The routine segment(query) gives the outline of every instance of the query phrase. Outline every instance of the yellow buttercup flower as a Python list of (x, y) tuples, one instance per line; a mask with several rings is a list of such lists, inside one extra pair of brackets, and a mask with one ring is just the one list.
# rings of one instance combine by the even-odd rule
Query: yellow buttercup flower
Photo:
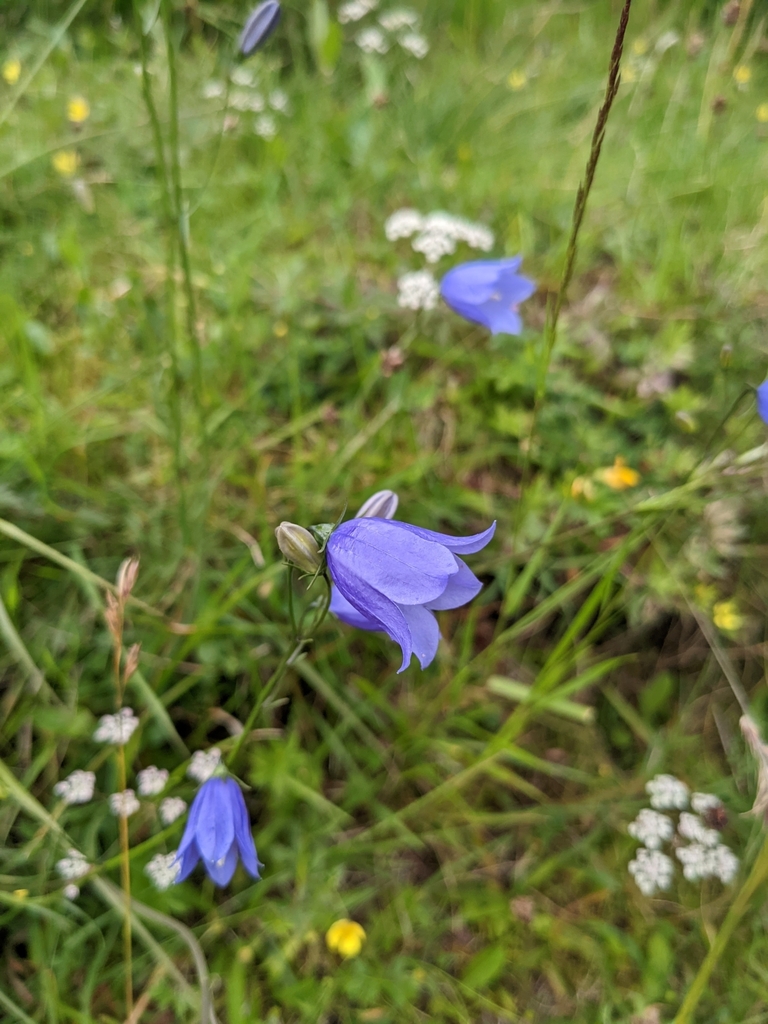
[(741, 64), (736, 66), (733, 73), (734, 79), (738, 85), (742, 86), (747, 84), (751, 81), (752, 73), (751, 69), (749, 66)]
[(326, 933), (326, 943), (329, 949), (337, 952), (345, 958), (352, 958), (359, 954), (366, 939), (366, 934), (362, 926), (356, 922), (346, 919), (341, 919), (333, 923)]
[(759, 123), (768, 123), (768, 102), (760, 104), (756, 109), (756, 117)]
[(13, 86), (18, 82), (21, 74), (21, 62), (16, 58), (7, 60), (3, 65), (2, 70), (2, 77), (8, 85)]
[(523, 70), (513, 70), (510, 74), (507, 81), (510, 88), (514, 91), (518, 91), (524, 87), (527, 83), (527, 76)]
[(62, 150), (55, 154), (52, 159), (53, 166), (56, 171), (64, 177), (72, 177), (78, 169), (80, 162), (79, 154), (74, 150)]
[(621, 457), (617, 455), (613, 466), (599, 470), (595, 474), (596, 478), (600, 480), (608, 486), (615, 490), (623, 490), (636, 486), (640, 480), (640, 474), (636, 471), (626, 465), (625, 460)]
[(80, 125), (84, 123), (90, 115), (90, 106), (87, 100), (81, 96), (74, 96), (68, 101), (67, 108), (67, 116), (69, 121), (76, 125)]
[(713, 608), (713, 621), (717, 628), (727, 631), (736, 631), (741, 628), (744, 622), (743, 616), (741, 615), (735, 602), (733, 600), (716, 603)]

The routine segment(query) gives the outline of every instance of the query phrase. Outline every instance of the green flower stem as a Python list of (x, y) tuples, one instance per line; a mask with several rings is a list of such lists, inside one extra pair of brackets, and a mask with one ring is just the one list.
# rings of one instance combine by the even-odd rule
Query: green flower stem
[[(227, 767), (233, 770), (243, 743), (252, 730), (258, 715), (268, 697), (282, 679), (288, 668), (293, 664), (313, 638), (315, 633), (327, 615), (330, 603), (331, 593), (330, 585), (326, 579), (326, 591), (319, 603), (314, 617), (309, 628), (295, 637), (295, 642), (292, 648), (284, 654), (272, 675), (262, 689), (227, 759)], [(290, 591), (293, 585), (293, 573), (289, 572), (288, 585)]]
[(750, 873), (731, 906), (675, 1018), (672, 1024), (689, 1024), (700, 1000), (706, 990), (713, 970), (724, 951), (734, 931), (749, 907), (753, 897), (758, 889), (768, 878), (768, 833)]

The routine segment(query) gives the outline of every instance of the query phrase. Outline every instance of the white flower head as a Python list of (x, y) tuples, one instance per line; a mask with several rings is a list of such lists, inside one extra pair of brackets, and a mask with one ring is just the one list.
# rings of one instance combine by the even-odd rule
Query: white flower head
[(256, 120), (254, 124), (254, 130), (257, 135), (267, 140), (273, 139), (277, 133), (277, 125), (274, 117), (270, 114), (261, 114)]
[(725, 884), (731, 882), (737, 873), (739, 865), (739, 860), (728, 847), (723, 844), (715, 846), (707, 846), (697, 842), (676, 849), (676, 856), (683, 866), (683, 873), (685, 878), (690, 881), (696, 881), (710, 877), (715, 877)]
[(289, 99), (287, 94), (281, 89), (275, 89), (270, 94), (268, 100), (269, 106), (275, 111), (281, 113), (286, 113), (289, 105)]
[(422, 229), (424, 221), (423, 217), (416, 209), (404, 208), (393, 213), (385, 222), (384, 228), (386, 237), (389, 241), (395, 241), (402, 238), (408, 238)]
[(265, 109), (265, 100), (261, 93), (241, 90), (234, 90), (230, 97), (230, 106), (237, 111), (259, 113)]
[(137, 812), (140, 808), (140, 803), (132, 789), (127, 789), (123, 791), (111, 794), (109, 798), (110, 809), (115, 816), (127, 818)]
[(402, 308), (416, 310), (421, 309), (430, 310), (435, 308), (439, 295), (439, 285), (430, 271), (425, 270), (403, 274), (398, 280), (398, 305)]
[(358, 46), (363, 52), (385, 54), (389, 48), (389, 44), (380, 29), (373, 26), (361, 30), (356, 37), (356, 42)]
[(719, 831), (707, 828), (702, 820), (696, 815), (689, 812), (681, 812), (678, 825), (678, 833), (684, 838), (707, 847), (713, 847), (718, 845), (720, 841)]
[(670, 841), (674, 834), (674, 824), (670, 818), (654, 810), (645, 808), (639, 812), (636, 819), (627, 828), (629, 834), (651, 850), (659, 849), (664, 843)]
[(198, 750), (193, 755), (187, 769), (187, 775), (191, 778), (200, 783), (207, 781), (214, 773), (221, 761), (221, 752), (218, 748), (214, 747), (207, 751)]
[(358, 21), (378, 6), (378, 0), (349, 0), (349, 2), (343, 3), (339, 8), (337, 13), (338, 21), (342, 24)]
[(224, 95), (225, 89), (224, 85), (221, 81), (212, 80), (205, 84), (202, 91), (202, 95), (204, 99), (216, 99), (220, 98)]
[(392, 9), (392, 10), (384, 12), (379, 16), (378, 21), (382, 28), (386, 31), (395, 33), (404, 29), (413, 28), (417, 26), (419, 22), (419, 17), (417, 13), (411, 10), (405, 9)]
[(455, 218), (453, 226), (454, 235), (459, 241), (463, 241), (472, 248), (490, 252), (494, 243), (494, 234), (486, 226)]
[(161, 891), (168, 889), (175, 881), (180, 871), (181, 865), (176, 852), (168, 854), (156, 854), (147, 864), (144, 869), (155, 887)]
[(166, 785), (169, 777), (169, 772), (165, 769), (161, 769), (154, 766), (149, 766), (137, 773), (138, 787), (138, 791), (141, 796), (155, 796), (162, 792)]
[(80, 889), (75, 883), (68, 883), (62, 890), (62, 894), (67, 900), (74, 901), (80, 895)]
[(688, 787), (680, 780), (673, 776), (666, 774), (658, 774), (646, 784), (646, 791), (650, 796), (651, 806), (658, 810), (682, 810), (688, 807), (689, 792)]
[(420, 60), (424, 58), (429, 52), (429, 44), (424, 36), (416, 32), (407, 32), (398, 39), (400, 46), (413, 56)]
[(671, 884), (674, 868), (674, 864), (671, 858), (657, 850), (649, 850), (642, 847), (637, 850), (636, 858), (629, 863), (628, 869), (642, 893), (647, 896), (652, 896), (657, 890), (668, 890)]
[(126, 744), (139, 724), (139, 720), (135, 716), (132, 709), (127, 707), (112, 715), (105, 715), (100, 718), (98, 726), (93, 738), (96, 742), (100, 742), (118, 745)]
[(96, 776), (94, 772), (82, 770), (74, 770), (67, 778), (56, 783), (53, 789), (55, 795), (59, 796), (68, 805), (88, 803), (93, 797)]
[(91, 866), (83, 854), (74, 848), (67, 851), (67, 856), (61, 859), (56, 862), (56, 868), (59, 874), (65, 879), (69, 881), (81, 878), (91, 870)]
[(709, 811), (721, 808), (723, 805), (721, 800), (714, 794), (696, 792), (691, 795), (691, 808), (696, 814), (703, 815)]
[(158, 811), (161, 820), (164, 825), (168, 826), (178, 819), (186, 811), (187, 805), (183, 799), (176, 797), (168, 797), (161, 801)]
[(237, 86), (248, 87), (253, 86), (255, 81), (253, 69), (244, 64), (234, 69), (230, 76), (231, 81)]
[(456, 239), (454, 234), (435, 227), (426, 228), (422, 230), (412, 242), (412, 249), (424, 255), (428, 263), (437, 263), (442, 256), (454, 253), (456, 248)]

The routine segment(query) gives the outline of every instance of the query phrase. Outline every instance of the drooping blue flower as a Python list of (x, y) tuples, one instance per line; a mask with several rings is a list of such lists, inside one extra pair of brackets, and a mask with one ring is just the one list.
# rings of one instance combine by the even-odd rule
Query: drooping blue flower
[(519, 304), (530, 297), (536, 290), (535, 283), (517, 273), (522, 261), (522, 256), (509, 259), (473, 261), (458, 265), (447, 272), (440, 284), (441, 295), (447, 304), (456, 312), (468, 320), (488, 328), (493, 333), (521, 334), (522, 322), (518, 312)]
[(375, 517), (354, 519), (342, 524), (331, 534), (326, 546), (327, 566), (334, 585), (330, 609), (339, 619), (357, 628), (384, 632), (401, 647), (403, 658), (400, 673), (409, 665), (412, 654), (416, 655), (423, 669), (435, 658), (440, 635), (434, 612), (460, 607), (475, 598), (482, 585), (458, 554), (471, 554), (480, 550), (492, 539), (495, 523), (482, 533), (468, 537), (452, 537), (398, 521)]
[(243, 55), (248, 56), (264, 44), (279, 23), (281, 15), (281, 8), (278, 0), (265, 0), (256, 7), (247, 20), (239, 40), (239, 49)]
[(243, 796), (240, 787), (234, 779), (214, 776), (203, 783), (193, 801), (177, 856), (180, 868), (176, 882), (186, 879), (201, 859), (210, 878), (219, 886), (226, 886), (233, 876), (239, 855), (246, 870), (254, 878), (259, 879), (259, 863)]
[(768, 424), (768, 379), (758, 387), (756, 392), (757, 410), (760, 417), (764, 423)]

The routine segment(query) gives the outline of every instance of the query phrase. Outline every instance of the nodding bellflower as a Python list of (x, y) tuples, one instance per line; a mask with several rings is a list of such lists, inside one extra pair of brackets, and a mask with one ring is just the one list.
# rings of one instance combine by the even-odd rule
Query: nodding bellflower
[(536, 290), (535, 283), (517, 273), (522, 261), (522, 256), (510, 259), (470, 261), (452, 268), (443, 278), (440, 284), (440, 292), (446, 303), (456, 312), (468, 320), (488, 328), (493, 333), (521, 334), (522, 321), (518, 312), (519, 304), (530, 297)]
[(239, 49), (244, 56), (248, 56), (263, 45), (279, 23), (281, 15), (281, 7), (278, 0), (265, 0), (256, 7), (248, 18), (239, 39)]
[(452, 537), (401, 522), (379, 517), (363, 517), (344, 522), (331, 533), (326, 546), (327, 566), (334, 586), (329, 610), (345, 623), (364, 630), (384, 632), (401, 647), (403, 658), (399, 672), (404, 671), (415, 652), (422, 668), (426, 668), (435, 658), (440, 636), (438, 624), (433, 612), (460, 607), (474, 598), (481, 589), (481, 583), (458, 555), (475, 553), (485, 547), (494, 535), (495, 523), (481, 533), (467, 537)]
[(200, 860), (215, 885), (224, 886), (231, 881), (239, 855), (245, 869), (253, 878), (259, 879), (259, 863), (243, 796), (240, 787), (234, 779), (214, 776), (202, 784), (192, 804), (184, 833), (176, 855), (181, 868), (175, 881), (180, 882), (187, 878)]
[(768, 424), (768, 379), (758, 387), (756, 392), (757, 410), (760, 417), (764, 423)]

